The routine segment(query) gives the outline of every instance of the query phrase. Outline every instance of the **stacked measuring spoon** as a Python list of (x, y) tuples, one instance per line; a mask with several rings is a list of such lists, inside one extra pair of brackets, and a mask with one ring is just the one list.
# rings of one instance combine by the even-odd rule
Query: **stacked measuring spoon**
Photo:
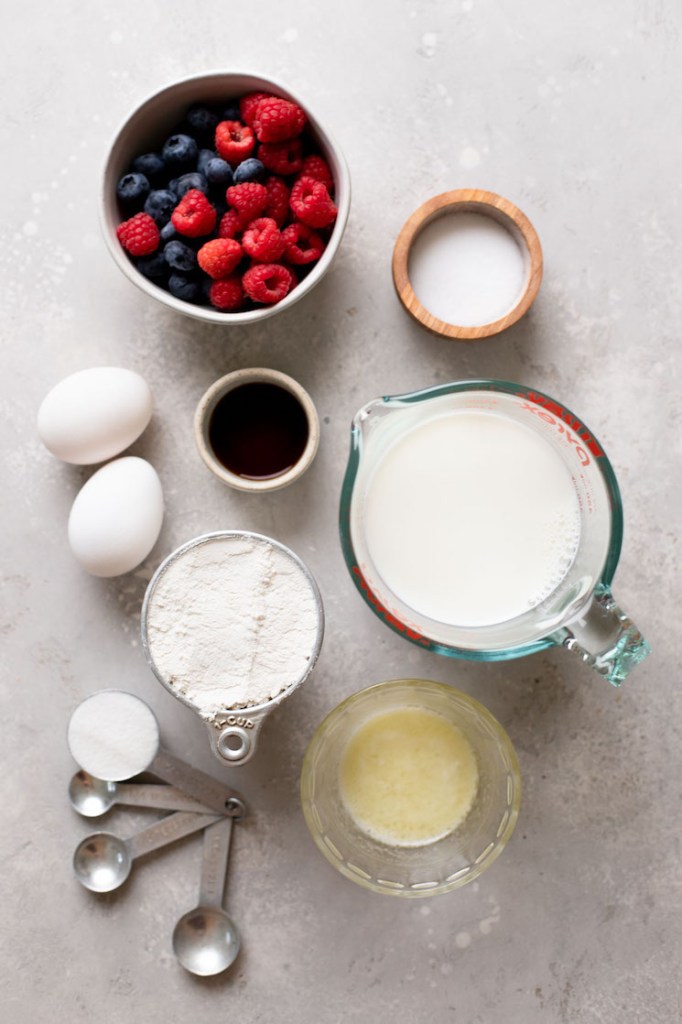
[[(73, 711), (68, 728), (68, 747), (80, 768), (70, 781), (68, 793), (72, 808), (87, 818), (105, 814), (115, 804), (173, 812), (125, 839), (106, 831), (93, 832), (79, 842), (72, 863), (77, 880), (90, 891), (101, 893), (114, 891), (125, 882), (136, 859), (191, 834), (204, 830), (204, 849), (198, 907), (182, 915), (173, 932), (173, 949), (180, 964), (192, 973), (205, 976), (221, 973), (233, 963), (241, 947), (238, 929), (222, 907), (233, 823), (243, 819), (247, 810), (240, 794), (164, 750), (160, 745), (158, 724), (152, 711), (138, 696), (118, 690), (103, 690), (87, 698)], [(167, 784), (147, 784), (126, 781), (148, 770)]]

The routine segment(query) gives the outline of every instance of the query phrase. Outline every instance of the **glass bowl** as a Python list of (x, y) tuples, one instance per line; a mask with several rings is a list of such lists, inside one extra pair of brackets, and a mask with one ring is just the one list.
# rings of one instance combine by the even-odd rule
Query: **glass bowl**
[[(518, 816), (521, 796), (521, 780), (517, 758), (510, 740), (501, 725), (481, 703), (450, 686), (426, 680), (402, 679), (378, 683), (353, 695), (332, 711), (317, 728), (305, 754), (301, 780), (301, 799), (304, 816), (315, 843), (330, 863), (343, 875), (367, 889), (408, 899), (446, 893), (474, 880), (498, 858), (513, 833)], [(475, 753), (479, 774), (478, 789), (472, 808), (461, 824), (441, 839), (419, 846), (400, 846), (381, 843), (359, 829), (345, 807), (340, 788), (340, 766), (348, 741), (357, 729), (377, 714), (407, 707), (432, 710), (460, 729)]]

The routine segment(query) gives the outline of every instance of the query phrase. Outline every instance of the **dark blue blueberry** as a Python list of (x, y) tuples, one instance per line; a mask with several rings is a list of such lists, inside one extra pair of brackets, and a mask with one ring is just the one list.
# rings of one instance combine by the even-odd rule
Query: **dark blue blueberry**
[(168, 284), (168, 289), (172, 295), (184, 301), (195, 303), (203, 298), (201, 288), (198, 282), (178, 273), (174, 273), (169, 277)]
[(150, 190), (150, 185), (146, 176), (142, 173), (135, 172), (124, 175), (117, 184), (117, 195), (120, 201), (127, 206), (136, 205), (141, 207)]
[(187, 166), (195, 163), (198, 153), (198, 149), (196, 141), (188, 135), (179, 133), (168, 138), (163, 147), (162, 154), (164, 160), (168, 166), (176, 167)]
[(133, 170), (145, 175), (150, 182), (156, 181), (163, 173), (165, 169), (165, 162), (159, 154), (152, 152), (140, 155), (133, 160), (132, 164)]
[(206, 178), (198, 172), (189, 172), (175, 179), (171, 180), (168, 187), (176, 196), (179, 201), (187, 192), (193, 189), (197, 189), (205, 195), (208, 193), (208, 184)]
[(158, 251), (152, 255), (140, 258), (136, 263), (137, 269), (146, 277), (152, 280), (157, 280), (162, 279), (166, 276), (168, 269), (168, 265), (165, 259), (163, 252)]
[(218, 124), (218, 119), (217, 115), (204, 106), (198, 105), (194, 105), (187, 110), (186, 120), (190, 127), (196, 134), (206, 137), (212, 137)]
[(226, 200), (223, 196), (223, 198), (218, 198), (211, 203), (216, 211), (216, 223), (219, 224), (221, 219), (228, 209), (228, 205)]
[(217, 156), (217, 153), (212, 149), (203, 148), (199, 150), (197, 162), (197, 171), (205, 176), (206, 176), (207, 165), (209, 161)]
[(241, 116), (238, 103), (234, 103), (224, 108), (221, 112), (221, 120), (226, 121), (241, 121)]
[(160, 229), (160, 237), (162, 242), (165, 243), (178, 237), (178, 233), (175, 227), (170, 220)]
[[(229, 163), (220, 157), (215, 157), (208, 161), (206, 172), (206, 177), (209, 184), (213, 186), (220, 186), (224, 188), (230, 187), (233, 183), (233, 174), (232, 169)], [(253, 162), (259, 163), (258, 160)]]
[(163, 252), (164, 257), (168, 265), (173, 269), (186, 273), (196, 269), (197, 263), (195, 252), (186, 244), (178, 240), (172, 240), (165, 245)]
[(200, 286), (202, 294), (204, 298), (207, 302), (210, 302), (210, 291), (212, 286), (214, 282), (211, 278), (206, 275), (202, 275)]
[(150, 192), (144, 204), (144, 211), (150, 215), (159, 227), (163, 226), (169, 219), (178, 201), (174, 193), (167, 189), (163, 189)]
[(235, 170), (233, 176), (234, 184), (239, 184), (251, 181), (261, 181), (266, 175), (266, 169), (262, 162), (254, 158), (248, 158), (240, 163)]

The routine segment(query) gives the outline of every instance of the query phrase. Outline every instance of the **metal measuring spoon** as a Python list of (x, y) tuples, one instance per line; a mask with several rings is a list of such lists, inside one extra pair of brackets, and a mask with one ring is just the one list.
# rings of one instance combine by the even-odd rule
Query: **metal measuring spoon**
[(241, 942), (238, 927), (222, 907), (233, 822), (244, 817), (245, 807), (239, 799), (232, 802), (232, 814), (207, 828), (204, 834), (202, 866), (198, 906), (184, 915), (175, 926), (172, 939), (173, 949), (178, 961), (187, 971), (200, 976), (211, 976), (226, 970), (235, 960), (239, 952)]
[(70, 780), (68, 793), (72, 808), (85, 817), (97, 817), (106, 813), (114, 804), (173, 811), (193, 811), (197, 813), (210, 813), (212, 809), (198, 802), (175, 787), (155, 784), (125, 784), (100, 779), (81, 769)]
[(134, 860), (221, 820), (220, 816), (213, 814), (198, 815), (192, 812), (177, 812), (151, 825), (127, 839), (123, 839), (111, 833), (97, 832), (85, 837), (77, 846), (73, 859), (74, 872), (82, 885), (92, 891), (101, 893), (113, 891), (122, 885), (130, 873)]
[(225, 814), (227, 805), (232, 798), (240, 796), (237, 792), (172, 755), (160, 746), (158, 724), (152, 710), (139, 698), (132, 694), (115, 690), (102, 690), (88, 697), (72, 713), (68, 728), (67, 739), (71, 753), (78, 765), (93, 776), (119, 782), (146, 771), (150, 772), (184, 792), (217, 813)]

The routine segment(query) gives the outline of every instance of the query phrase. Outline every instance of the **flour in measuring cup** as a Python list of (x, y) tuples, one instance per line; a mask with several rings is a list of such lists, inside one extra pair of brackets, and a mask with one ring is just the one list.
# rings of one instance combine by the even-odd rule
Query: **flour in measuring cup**
[(226, 710), (261, 705), (295, 684), (306, 674), (317, 650), (322, 618), (312, 582), (297, 561), (286, 551), (263, 537), (233, 535), (219, 536), (188, 548), (168, 565), (152, 589), (147, 612), (147, 639), (151, 657), (159, 674), (208, 720), (213, 720)]

